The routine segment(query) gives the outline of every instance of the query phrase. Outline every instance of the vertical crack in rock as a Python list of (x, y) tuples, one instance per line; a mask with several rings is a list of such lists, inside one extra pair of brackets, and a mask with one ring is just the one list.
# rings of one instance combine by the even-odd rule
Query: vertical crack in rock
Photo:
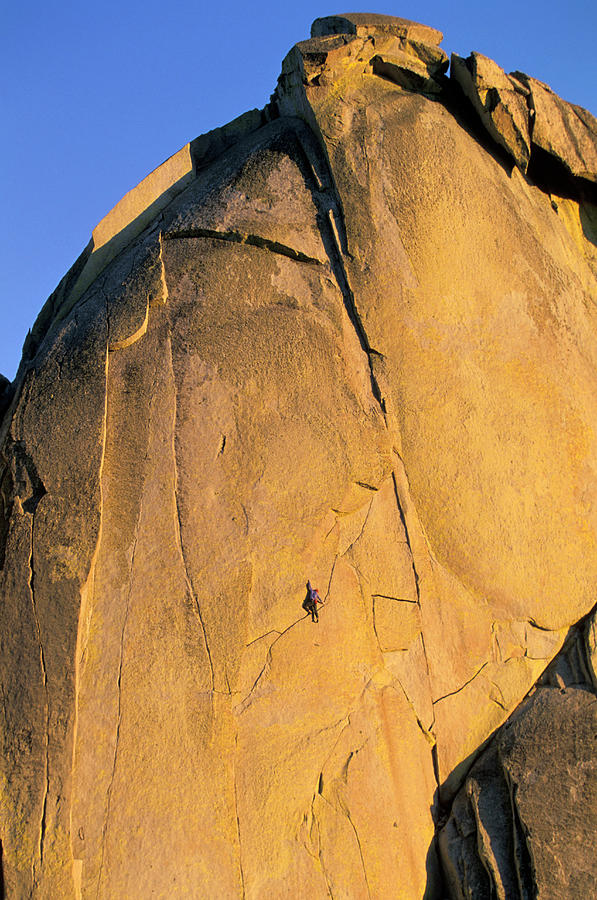
[[(369, 502), (369, 503), (366, 515), (359, 533), (349, 546), (344, 552), (343, 557), (345, 557), (355, 545), (356, 545), (363, 535), (371, 512), (373, 501), (373, 497)], [(330, 578), (330, 585), (331, 583), (331, 576)], [(332, 572), (333, 575), (333, 569)]]
[[(108, 396), (109, 374), (109, 350), (106, 344), (104, 375), (104, 404), (101, 434), (101, 449), (98, 476), (99, 506), (99, 518), (97, 538), (86, 582), (81, 588), (74, 666), (74, 711), (71, 764), (71, 785), (75, 785), (76, 752), (78, 737), (81, 676), (81, 666), (82, 658), (87, 642), (93, 596), (95, 574), (102, 538), (104, 515), (104, 499), (103, 478), (107, 439)], [(80, 876), (76, 876), (73, 843), (74, 827), (73, 816), (74, 796), (72, 786), (69, 818), (70, 826), (70, 844), (73, 878), (77, 900), (81, 898)], [(109, 319), (108, 304), (106, 299), (106, 333), (109, 337)]]
[(133, 582), (135, 560), (141, 514), (141, 506), (138, 510), (131, 560), (128, 592), (121, 634), (118, 677), (117, 682), (118, 697), (116, 726), (112, 770), (106, 796), (106, 813), (102, 830), (101, 853), (96, 896), (99, 896), (104, 863), (106, 839), (110, 815), (113, 787), (116, 772), (122, 716), (122, 676), (125, 634), (128, 621)]
[[(32, 512), (30, 553), (28, 562), (29, 568), (29, 586), (34, 620), (39, 647), (40, 661), (40, 666), (45, 697), (45, 750), (44, 773), (44, 789), (40, 815), (38, 851), (38, 862), (40, 874), (43, 864), (44, 841), (46, 826), (46, 818), (49, 789), (49, 742), (50, 720), (50, 707), (46, 665), (42, 639), (41, 627), (38, 613), (35, 595), (34, 541), (35, 535), (35, 508)], [(36, 861), (35, 858), (32, 862), (32, 876), (34, 885), (38, 883), (36, 871)]]
[(5, 891), (4, 876), (3, 853), (3, 849), (2, 840), (0, 840), (0, 900), (5, 900)]
[[(313, 845), (312, 831), (315, 827), (317, 834), (317, 854), (313, 854), (309, 848), (306, 842), (303, 842), (307, 853), (318, 861), (325, 883), (328, 896), (330, 900), (334, 900), (331, 886), (327, 870), (324, 862), (319, 823), (314, 811), (315, 795), (312, 798), (310, 811), (311, 823), (309, 829), (309, 839)], [(320, 773), (318, 785), (318, 795), (321, 795), (323, 800), (326, 800), (323, 796), (323, 787), (322, 782), (324, 773)]]
[(504, 766), (504, 773), (509, 795), (512, 818), (514, 864), (521, 900), (536, 900), (538, 894), (536, 877), (531, 848), (527, 838), (527, 834), (519, 813), (516, 798), (517, 787), (510, 777), (508, 770)]
[[(408, 480), (404, 463), (395, 447), (393, 451), (396, 458), (396, 464), (392, 474), (398, 511), (402, 522), (408, 547), (410, 551), (418, 606), (423, 614), (422, 591), (422, 573), (424, 569), (431, 569), (429, 554), (426, 537), (418, 520), (416, 510), (409, 512), (407, 508), (410, 495)], [(432, 684), (424, 632), (422, 628), (421, 633), (421, 639), (429, 686)], [(419, 532), (419, 539), (415, 539), (415, 529)], [(415, 549), (415, 543), (422, 546)]]
[(329, 595), (335, 569), (339, 556), (336, 554), (332, 565), (325, 596), (323, 600), (327, 602)]
[(441, 783), (440, 780), (439, 763), (438, 756), (437, 743), (435, 743), (431, 749), (432, 761), (434, 775), (438, 789)]
[(161, 275), (162, 295), (162, 303), (165, 304), (169, 301), (169, 295), (166, 276), (164, 258), (163, 254), (164, 240), (162, 231), (159, 232), (159, 259)]
[[(317, 219), (321, 238), (333, 273), (342, 296), (347, 314), (357, 336), (361, 348), (367, 357), (372, 393), (378, 403), (385, 418), (385, 403), (378, 383), (374, 373), (371, 356), (377, 352), (370, 347), (365, 329), (357, 309), (354, 294), (350, 286), (343, 256), (348, 253), (343, 209), (341, 200), (328, 162), (322, 162), (325, 170), (321, 179), (317, 175), (315, 165), (306, 147), (297, 132), (297, 141), (307, 173), (306, 181), (317, 211)], [(327, 180), (329, 187), (325, 184)]]
[(415, 707), (413, 703), (399, 678), (395, 678), (416, 720), (417, 725), (425, 737), (427, 741), (431, 746), (432, 753), (436, 746), (435, 738), (433, 734), (427, 729), (418, 715)]
[(344, 811), (347, 819), (353, 830), (359, 851), (362, 866), (363, 874), (369, 898), (372, 896), (367, 876), (366, 866), (365, 863), (361, 844), (357, 829), (352, 819), (347, 807)]
[(393, 472), (392, 477), (397, 508), (404, 531), (408, 548), (409, 548), (417, 598), (417, 602), (419, 606), (421, 597), (420, 586), (420, 580), (416, 562), (410, 533), (404, 509), (400, 500), (398, 484), (395, 472)]
[[(327, 892), (329, 897), (334, 900), (331, 886), (327, 870), (324, 862), (319, 823), (315, 814), (314, 809), (315, 795), (313, 795), (311, 805), (311, 825), (309, 829), (309, 838), (313, 844), (311, 833), (314, 827), (317, 829), (317, 854), (312, 853), (305, 841), (304, 844), (307, 853), (319, 862), (326, 885)], [(337, 814), (337, 810), (323, 794), (319, 789), (317, 793), (321, 796), (321, 800)]]
[(318, 859), (325, 882), (328, 895), (330, 900), (334, 900), (330, 882), (329, 881), (329, 877), (325, 865), (324, 865), (321, 847), (319, 840), (318, 841)]
[[(400, 495), (401, 493), (400, 484), (407, 497), (409, 489), (405, 466), (400, 454), (394, 448), (394, 453), (397, 461), (392, 476), (397, 507), (404, 531), (407, 545), (410, 551), (414, 581), (417, 598), (417, 604), (422, 613), (421, 569), (423, 564), (418, 561), (419, 551), (415, 552), (415, 540), (412, 531), (418, 523), (409, 521), (412, 517), (407, 513), (406, 504)], [(431, 676), (425, 640), (424, 629), (422, 628), (420, 634), (428, 682), (431, 691)], [(435, 717), (429, 729), (433, 732)], [(426, 542), (423, 534), (421, 534), (422, 542)]]
[(169, 331), (167, 339), (171, 375), (173, 383), (173, 394), (174, 398), (172, 416), (172, 444), (171, 448), (174, 474), (174, 497), (176, 542), (182, 565), (186, 585), (189, 596), (195, 607), (201, 628), (206, 651), (209, 663), (211, 676), (211, 690), (215, 690), (215, 673), (205, 625), (198, 597), (194, 590), (185, 554), (182, 533), (182, 519), (180, 507), (178, 487), (179, 481), (179, 474), (176, 447), (176, 429), (178, 410), (178, 394), (173, 362), (171, 332)]
[(4, 569), (6, 548), (8, 537), (12, 503), (7, 482), (10, 480), (10, 474), (6, 459), (2, 453), (0, 459), (1, 466), (0, 471), (0, 571)]
[(242, 900), (245, 900), (246, 894), (245, 883), (245, 879), (242, 862), (242, 852), (241, 831), (238, 807), (238, 791), (236, 771), (236, 763), (238, 756), (238, 732), (235, 736), (235, 743), (233, 763), (233, 777), (234, 799), (237, 832), (239, 859), (239, 871), (241, 883), (242, 895)]

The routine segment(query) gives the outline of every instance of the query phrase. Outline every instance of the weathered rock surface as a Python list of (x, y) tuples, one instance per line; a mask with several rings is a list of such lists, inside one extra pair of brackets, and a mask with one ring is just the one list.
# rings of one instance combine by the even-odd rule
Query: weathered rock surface
[[(192, 142), (129, 194), (95, 230), (90, 244), (47, 303), (32, 331), (2, 424), (0, 666), (3, 714), (0, 825), (4, 885), (8, 897), (441, 897), (442, 887), (435, 850), (435, 831), (484, 744), (506, 722), (562, 648), (569, 630), (593, 609), (597, 585), (597, 525), (595, 209), (583, 175), (565, 195), (508, 167), (463, 124), (443, 75), (446, 65), (438, 31), (403, 20), (352, 14), (316, 21), (312, 37), (288, 53), (271, 105)], [(308, 577), (326, 600), (317, 626), (300, 609)], [(538, 801), (522, 765), (516, 772), (534, 817)], [(516, 761), (527, 732), (507, 727)], [(594, 652), (594, 630), (587, 619), (584, 641)], [(584, 690), (580, 735), (590, 715)], [(560, 666), (574, 666), (566, 644)]]
[(561, 163), (572, 175), (595, 183), (597, 179), (597, 121), (591, 113), (581, 107), (562, 100), (548, 86), (537, 80), (515, 72), (528, 87), (532, 98), (532, 108), (534, 112), (533, 143)]
[(451, 64), (451, 75), (470, 101), (488, 132), (496, 143), (503, 147), (522, 171), (526, 172), (533, 152), (539, 159), (539, 166), (543, 165), (540, 154), (546, 155), (570, 176), (593, 183), (597, 181), (597, 120), (589, 111), (561, 99), (545, 84), (521, 72), (514, 72), (508, 75), (493, 61), (478, 53), (472, 53), (466, 60), (453, 53)]
[(521, 83), (509, 76), (494, 62), (481, 54), (474, 53), (465, 60), (454, 53), (451, 57), (451, 74), (473, 105), (492, 138), (508, 152), (522, 171), (526, 172), (530, 158), (531, 128), (527, 98), (530, 90), (523, 90)]
[(460, 900), (482, 900), (490, 896), (505, 900), (539, 897), (554, 900), (593, 896), (597, 879), (597, 859), (593, 851), (597, 826), (597, 696), (583, 688), (540, 687), (497, 737), (473, 768), (453, 805), (450, 819), (441, 833), (440, 846), (451, 897)]

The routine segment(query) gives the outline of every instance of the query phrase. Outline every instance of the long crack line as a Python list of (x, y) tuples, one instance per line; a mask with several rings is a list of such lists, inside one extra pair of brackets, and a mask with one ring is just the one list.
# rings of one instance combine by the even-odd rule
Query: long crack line
[[(34, 542), (35, 528), (35, 511), (32, 515), (30, 552), (28, 563), (29, 567), (29, 586), (34, 620), (39, 647), (41, 672), (45, 698), (45, 749), (44, 772), (44, 792), (42, 801), (39, 832), (38, 855), (40, 872), (43, 865), (43, 854), (46, 825), (47, 804), (49, 791), (49, 742), (50, 714), (49, 693), (47, 679), (47, 672), (40, 625), (35, 596)], [(33, 883), (37, 882), (35, 871), (35, 861), (32, 861), (32, 873)]]
[(366, 868), (361, 844), (357, 829), (350, 815), (348, 808), (344, 810), (347, 819), (351, 826), (355, 835), (356, 840), (359, 851), (365, 883), (369, 898), (371, 898), (371, 892), (367, 877)]
[(117, 683), (118, 696), (117, 717), (112, 770), (106, 796), (106, 811), (102, 833), (101, 853), (96, 896), (99, 897), (105, 854), (106, 837), (110, 815), (113, 788), (117, 765), (122, 715), (122, 676), (124, 652), (124, 642), (130, 607), (130, 602), (132, 594), (133, 576), (139, 529), (141, 509), (139, 509), (136, 525), (130, 569), (129, 586), (121, 634), (119, 664)]
[[(95, 547), (92, 556), (86, 581), (81, 589), (75, 653), (75, 667), (74, 714), (71, 763), (71, 781), (74, 787), (76, 783), (76, 754), (78, 742), (81, 681), (82, 646), (83, 642), (82, 633), (86, 623), (89, 632), (89, 623), (90, 607), (93, 599), (94, 579), (102, 538), (104, 518), (104, 498), (103, 475), (106, 457), (109, 373), (109, 351), (108, 347), (109, 331), (109, 308), (107, 299), (104, 294), (106, 317), (106, 344), (104, 374), (104, 403), (101, 436), (101, 452), (98, 473), (99, 511), (99, 522)], [(73, 787), (69, 818), (70, 826), (72, 863), (74, 867), (75, 860), (72, 844), (72, 837), (75, 832), (73, 820), (75, 789)], [(80, 893), (77, 889), (77, 900), (80, 900)], [(77, 880), (73, 878), (75, 885)], [(87, 633), (85, 646), (88, 638)]]
[(178, 397), (173, 363), (171, 334), (168, 333), (168, 342), (170, 366), (173, 383), (174, 398), (172, 424), (172, 456), (174, 475), (174, 504), (176, 512), (175, 520), (176, 540), (182, 564), (186, 587), (190, 597), (195, 606), (200, 624), (211, 673), (211, 688), (215, 690), (215, 673), (207, 636), (207, 632), (198, 598), (193, 587), (184, 550), (182, 535), (182, 519), (180, 507), (178, 487), (179, 477), (176, 447), (176, 428), (178, 409)]
[(245, 884), (245, 879), (242, 861), (242, 852), (241, 833), (238, 802), (238, 792), (236, 772), (236, 765), (238, 757), (238, 733), (235, 736), (235, 743), (233, 765), (234, 766), (233, 773), (234, 800), (235, 806), (235, 813), (237, 829), (237, 835), (239, 851), (239, 872), (241, 881), (242, 895), (242, 900), (245, 900), (246, 895)]
[(253, 246), (291, 259), (298, 262), (321, 266), (321, 261), (289, 246), (254, 234), (240, 232), (235, 230), (225, 231), (203, 228), (192, 228), (162, 235), (164, 240), (176, 240), (204, 238), (230, 243)]
[(415, 555), (407, 521), (406, 515), (400, 500), (399, 490), (395, 473), (393, 471), (392, 476), (395, 497), (399, 515), (404, 531), (408, 548), (409, 548), (417, 598), (417, 602), (420, 607), (421, 596), (420, 583), (420, 579), (415, 559)]
[[(354, 293), (351, 288), (343, 256), (348, 255), (346, 243), (346, 229), (341, 201), (329, 164), (324, 159), (325, 178), (319, 179), (310, 155), (297, 132), (296, 137), (303, 159), (306, 160), (309, 173), (308, 184), (317, 213), (317, 220), (322, 241), (330, 266), (343, 299), (347, 314), (356, 334), (361, 348), (367, 357), (372, 394), (379, 405), (387, 425), (385, 404), (380, 387), (374, 372), (372, 357), (379, 354), (370, 346), (365, 329), (356, 304)], [(324, 179), (329, 185), (323, 184)]]
[(479, 668), (468, 680), (456, 689), (444, 695), (433, 700), (433, 704), (439, 703), (449, 697), (461, 692), (465, 688), (479, 675), (488, 664), (488, 661), (485, 661)]

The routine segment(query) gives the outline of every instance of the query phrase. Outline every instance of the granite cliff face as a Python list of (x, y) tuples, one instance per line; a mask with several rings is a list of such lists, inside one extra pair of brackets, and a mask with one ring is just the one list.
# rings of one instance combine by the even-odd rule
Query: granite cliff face
[[(0, 777), (2, 876), (6, 897), (487, 898), (588, 896), (596, 877), (595, 719), (597, 478), (597, 122), (522, 72), (509, 75), (481, 54), (448, 62), (435, 29), (387, 16), (349, 15), (315, 20), (311, 37), (289, 52), (270, 105), (190, 143), (140, 184), (95, 229), (91, 242), (44, 307), (26, 343), (15, 384), (2, 384), (0, 560), (2, 766)], [(317, 625), (301, 609), (308, 577), (325, 600)]]

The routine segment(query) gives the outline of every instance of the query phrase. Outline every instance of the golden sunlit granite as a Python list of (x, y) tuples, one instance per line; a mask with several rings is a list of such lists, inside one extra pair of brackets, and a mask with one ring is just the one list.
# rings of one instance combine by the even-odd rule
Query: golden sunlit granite
[[(570, 164), (566, 178), (529, 158), (518, 169), (504, 159), (511, 139), (490, 143), (509, 117), (480, 118), (446, 78), (440, 32), (404, 20), (351, 14), (316, 21), (312, 37), (289, 52), (270, 106), (191, 143), (126, 197), (94, 232), (94, 239), (43, 310), (28, 342), (2, 423), (1, 611), (3, 744), (0, 799), (3, 880), (7, 897), (423, 897), (441, 897), (442, 877), (435, 850), (437, 829), (484, 744), (510, 717), (563, 646), (568, 630), (593, 609), (597, 584), (596, 417), (595, 207), (584, 170)], [(308, 578), (324, 599), (317, 625), (301, 609)]]

